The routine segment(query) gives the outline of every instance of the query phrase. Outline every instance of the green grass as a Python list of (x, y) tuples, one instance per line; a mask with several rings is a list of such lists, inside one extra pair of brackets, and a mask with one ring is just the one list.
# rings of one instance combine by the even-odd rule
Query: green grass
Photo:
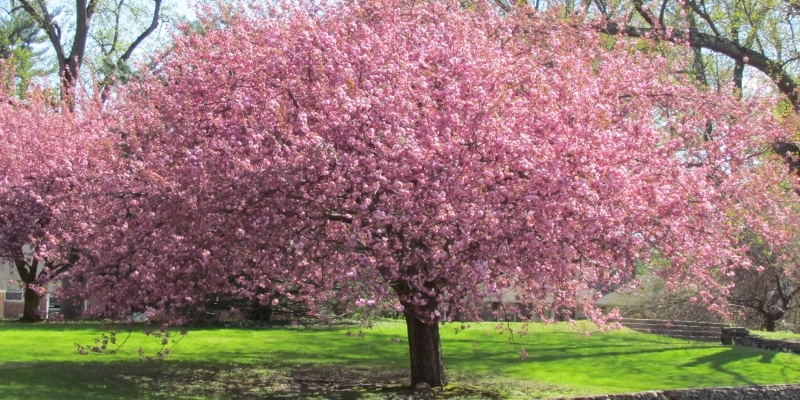
[(794, 340), (800, 340), (800, 334), (787, 331), (780, 331), (772, 332), (762, 331), (758, 331), (752, 330), (754, 331), (750, 331), (751, 334), (771, 339), (776, 339), (787, 340), (785, 339)]
[[(255, 328), (190, 330), (164, 362), (146, 362), (136, 352), (141, 346), (151, 355), (160, 348), (158, 339), (135, 332), (116, 354), (77, 355), (74, 343), (89, 344), (103, 332), (97, 324), (52, 324), (42, 325), (0, 324), (0, 399), (187, 399), (260, 398), (408, 398), (408, 359), (404, 324), (393, 322), (379, 322), (371, 329), (360, 327), (306, 327), (270, 326)], [(800, 355), (679, 340), (627, 331), (597, 332), (586, 326), (532, 324), (524, 336), (515, 331), (512, 343), (507, 332), (500, 333), (492, 323), (472, 324), (462, 331), (457, 323), (441, 326), (444, 360), (452, 383), (440, 396), (458, 398), (542, 398), (680, 388), (800, 382)], [(523, 347), (529, 355), (524, 361), (519, 354)], [(359, 339), (359, 329), (366, 335)]]

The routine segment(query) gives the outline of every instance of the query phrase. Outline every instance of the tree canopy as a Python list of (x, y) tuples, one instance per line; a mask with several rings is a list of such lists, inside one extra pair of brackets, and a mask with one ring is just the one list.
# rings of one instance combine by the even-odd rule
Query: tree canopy
[[(115, 140), (107, 129), (108, 123), (104, 116), (88, 107), (79, 113), (62, 112), (55, 104), (52, 92), (34, 87), (28, 90), (20, 98), (13, 84), (0, 84), (0, 168), (3, 172), (0, 182), (0, 258), (12, 260), (18, 272), (25, 290), (25, 309), (23, 320), (36, 321), (41, 319), (37, 307), (40, 295), (47, 290), (47, 283), (70, 266), (76, 256), (80, 240), (93, 233), (86, 222), (94, 210), (92, 206), (102, 198), (94, 185), (109, 180), (103, 174), (112, 170), (108, 165), (117, 157), (114, 148)], [(2, 76), (13, 75), (13, 68), (3, 69)]]
[(759, 95), (742, 100), (732, 91), (708, 91), (682, 72), (686, 65), (637, 51), (641, 43), (603, 40), (595, 30), (545, 13), (533, 16), (524, 9), (502, 13), (492, 3), (377, 1), (322, 6), (285, 4), (242, 9), (223, 25), (201, 18), (207, 27), (180, 36), (145, 78), (122, 89), (111, 118), (124, 139), (113, 179), (102, 192), (112, 194), (84, 222), (103, 231), (89, 242), (73, 273), (81, 289), (99, 301), (100, 311), (113, 316), (143, 311), (176, 321), (207, 302), (212, 292), (268, 298), (265, 291), (316, 304), (328, 298), (352, 298), (359, 307), (391, 301), (408, 322), (413, 383), (444, 384), (437, 323), (444, 317), (468, 316), (485, 301), (513, 289), (518, 300), (540, 314), (547, 308), (577, 308), (600, 324), (608, 318), (592, 305), (602, 292), (631, 278), (637, 262), (658, 259), (670, 284), (696, 286), (699, 299), (716, 308), (727, 289), (718, 278), (749, 262), (738, 237), (745, 228), (781, 240), (783, 235), (771, 222), (790, 219), (779, 201), (792, 201), (791, 182), (768, 145), (791, 138), (790, 119), (778, 120), (772, 112), (775, 102)]

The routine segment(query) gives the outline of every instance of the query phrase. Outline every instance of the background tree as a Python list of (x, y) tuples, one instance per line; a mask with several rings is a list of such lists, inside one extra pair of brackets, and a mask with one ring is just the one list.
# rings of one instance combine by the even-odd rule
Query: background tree
[[(41, 320), (39, 306), (40, 298), (48, 289), (48, 284), (72, 265), (78, 254), (77, 239), (91, 232), (85, 221), (94, 193), (89, 187), (105, 171), (103, 165), (115, 156), (109, 152), (112, 143), (104, 134), (103, 119), (88, 111), (80, 113), (63, 113), (53, 108), (51, 95), (46, 91), (32, 89), (19, 98), (12, 84), (0, 85), (0, 170), (4, 171), (0, 184), (0, 257), (12, 260), (21, 280), (24, 291), (24, 311), (21, 321), (34, 322)], [(13, 69), (6, 69), (3, 74), (8, 81), (13, 80)]]
[(615, 306), (619, 307), (620, 314), (625, 318), (637, 318), (684, 321), (730, 322), (730, 318), (726, 319), (725, 315), (709, 310), (708, 305), (692, 300), (697, 294), (697, 288), (687, 287), (671, 290), (667, 286), (666, 282), (656, 275), (645, 275), (640, 277), (634, 286), (624, 286), (616, 290), (614, 295), (607, 297), (604, 303), (611, 299)]
[(25, 92), (32, 77), (43, 72), (39, 60), (43, 54), (43, 50), (37, 50), (47, 39), (40, 31), (35, 21), (25, 14), (8, 13), (0, 16), (0, 59), (13, 58), (16, 78), (14, 84), (18, 86), (20, 95)]
[[(800, 44), (796, 36), (800, 17), (796, 0), (743, 0), (725, 1), (701, 0), (644, 2), (640, 0), (610, 1), (605, 0), (578, 2), (556, 0), (534, 2), (537, 8), (562, 7), (568, 15), (585, 14), (587, 21), (603, 32), (615, 35), (625, 35), (655, 42), (669, 42), (688, 45), (682, 52), (684, 57), (693, 59), (692, 67), (687, 69), (703, 84), (719, 89), (733, 84), (745, 96), (748, 89), (745, 83), (749, 82), (751, 88), (768, 82), (788, 99), (775, 111), (785, 115), (799, 110)], [(741, 270), (741, 284), (750, 288), (760, 287), (765, 290), (767, 282), (778, 284), (775, 276), (782, 275), (781, 283), (789, 284), (793, 271), (784, 267), (768, 268), (760, 272), (753, 270)], [(800, 148), (796, 145), (798, 131), (796, 127), (794, 134), (789, 140), (773, 143), (773, 151), (782, 156), (790, 172), (800, 177)], [(737, 301), (752, 304), (756, 292), (744, 289)], [(766, 316), (766, 311), (753, 318), (752, 309), (746, 313), (750, 323)], [(769, 292), (778, 293), (782, 289), (774, 285)], [(774, 276), (760, 276), (761, 273)]]
[(208, 20), (208, 28), (176, 38), (175, 47), (161, 59), (153, 76), (128, 86), (118, 105), (128, 160), (127, 193), (106, 203), (99, 225), (107, 228), (71, 273), (83, 275), (82, 290), (99, 297), (100, 312), (115, 316), (143, 310), (181, 322), (180, 316), (207, 302), (208, 288), (274, 303), (282, 296), (304, 301), (313, 313), (319, 301), (346, 297), (365, 307), (391, 299), (408, 324), (412, 384), (445, 385), (438, 328), (444, 312), (469, 315), (475, 305), (511, 289), (540, 316), (548, 309), (577, 308), (601, 325), (607, 317), (592, 305), (602, 290), (629, 280), (637, 262), (647, 262), (655, 254), (667, 262), (662, 272), (671, 287), (692, 281), (702, 301), (713, 305), (728, 292), (718, 279), (749, 260), (735, 240), (744, 226), (772, 234), (767, 222), (783, 215), (763, 188), (775, 185), (782, 169), (764, 154), (766, 145), (789, 136), (770, 111), (771, 103), (703, 90), (664, 60), (632, 51), (641, 44), (622, 40), (605, 47), (596, 32), (559, 19), (512, 12), (501, 16), (493, 5), (477, 2), (465, 9), (460, 2), (410, 3), (390, 0), (310, 8), (289, 4), (242, 11), (220, 30)]
[(773, 246), (770, 239), (756, 235), (751, 232), (744, 232), (742, 239), (748, 246), (748, 256), (762, 268), (743, 268), (735, 271), (735, 286), (729, 295), (731, 304), (739, 307), (735, 318), (748, 326), (774, 332), (781, 321), (784, 327), (797, 329), (796, 310), (800, 304), (797, 299), (800, 294), (800, 269), (798, 269), (797, 246), (797, 236), (782, 246)]
[(797, 257), (792, 249), (796, 247), (796, 239), (792, 240), (781, 247), (773, 248), (770, 242), (750, 232), (744, 232), (741, 240), (746, 243), (748, 256), (758, 268), (742, 267), (736, 269), (723, 281), (733, 284), (727, 297), (732, 311), (727, 317), (709, 310), (705, 305), (692, 300), (697, 292), (687, 288), (670, 292), (662, 280), (648, 276), (641, 286), (633, 289), (623, 290), (625, 302), (619, 309), (623, 317), (722, 322), (726, 320), (751, 329), (774, 331), (779, 328), (796, 331), (799, 323), (797, 311), (799, 304), (798, 297), (800, 293)]
[[(99, 89), (104, 94), (109, 85), (113, 84), (119, 72), (124, 71), (135, 50), (152, 34), (157, 30), (162, 17), (162, 0), (153, 0), (144, 6), (125, 0), (75, 0), (74, 6), (67, 11), (44, 0), (12, 0), (13, 12), (28, 14), (47, 36), (57, 61), (62, 98), (71, 104), (74, 89), (79, 78), (79, 70), (84, 63), (91, 40), (96, 41), (95, 45), (98, 55), (96, 72), (101, 73)], [(133, 39), (129, 40), (131, 23), (139, 28)], [(66, 25), (63, 20), (68, 16), (75, 19)]]
[[(797, 80), (800, 75), (800, 50), (796, 34), (800, 20), (796, 0), (745, 0), (723, 1), (690, 0), (682, 1), (665, 0), (649, 3), (642, 0), (603, 0), (591, 1), (555, 0), (536, 0), (529, 2), (538, 9), (561, 8), (569, 15), (588, 15), (587, 22), (606, 34), (624, 36), (689, 45), (694, 62), (691, 68), (686, 68), (701, 82), (719, 87), (731, 83), (742, 91), (746, 67), (751, 67), (774, 84), (774, 88), (788, 99), (781, 112), (800, 110), (800, 91)], [(800, 148), (794, 143), (795, 139), (773, 143), (773, 150), (783, 157), (792, 172), (800, 177)], [(512, 3), (500, 2), (506, 10), (511, 9)]]
[(788, 98), (794, 109), (800, 106), (797, 77), (800, 72), (800, 48), (796, 36), (800, 15), (795, 1), (789, 0), (741, 0), (727, 1), (699, 0), (646, 2), (642, 0), (609, 1), (603, 0), (578, 2), (557, 0), (553, 1), (539, 1), (534, 4), (539, 8), (562, 7), (570, 14), (582, 13), (593, 18), (595, 26), (604, 33), (667, 41), (679, 44), (688, 44), (697, 58), (694, 71), (702, 81), (720, 86), (732, 83), (742, 90), (746, 67), (751, 67), (773, 82), (777, 90)]

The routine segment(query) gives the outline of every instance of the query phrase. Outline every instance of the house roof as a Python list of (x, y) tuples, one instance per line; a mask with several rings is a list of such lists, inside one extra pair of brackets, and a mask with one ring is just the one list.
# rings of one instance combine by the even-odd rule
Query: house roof
[(652, 294), (657, 287), (664, 284), (663, 278), (653, 275), (643, 275), (638, 277), (639, 284), (633, 287), (626, 285), (604, 296), (596, 301), (595, 305), (599, 307), (617, 307), (634, 305), (646, 300), (646, 294)]

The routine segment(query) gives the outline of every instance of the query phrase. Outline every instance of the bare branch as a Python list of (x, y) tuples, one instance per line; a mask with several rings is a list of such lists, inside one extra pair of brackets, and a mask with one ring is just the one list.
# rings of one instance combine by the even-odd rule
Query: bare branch
[(160, 15), (162, 0), (154, 0), (154, 6), (153, 17), (150, 24), (148, 28), (139, 35), (129, 47), (125, 53), (120, 57), (120, 61), (125, 62), (130, 58), (132, 54), (139, 45), (151, 34), (156, 30), (159, 24), (160, 19)]
[(721, 36), (716, 26), (710, 16), (705, 9), (701, 9), (694, 0), (689, 0), (685, 2), (691, 9), (694, 13), (701, 17), (708, 25), (714, 34), (719, 37)]
[(63, 70), (66, 60), (66, 56), (61, 41), (61, 29), (53, 20), (52, 16), (48, 10), (45, 3), (41, 0), (37, 0), (36, 6), (27, 0), (20, 0), (20, 5), (21, 9), (34, 19), (45, 32), (55, 51), (58, 59), (59, 66), (59, 70)]

